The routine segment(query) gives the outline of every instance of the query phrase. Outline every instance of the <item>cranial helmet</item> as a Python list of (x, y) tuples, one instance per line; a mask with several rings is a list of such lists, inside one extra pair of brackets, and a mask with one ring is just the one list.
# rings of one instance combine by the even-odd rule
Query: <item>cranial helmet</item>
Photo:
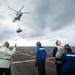
[(64, 47), (64, 49), (69, 50), (67, 51), (72, 51), (72, 50), (69, 44), (66, 44)]
[(9, 42), (7, 41), (3, 43), (3, 47), (4, 46), (8, 48), (9, 46)]
[(41, 46), (41, 42), (38, 41), (36, 44), (37, 46)]

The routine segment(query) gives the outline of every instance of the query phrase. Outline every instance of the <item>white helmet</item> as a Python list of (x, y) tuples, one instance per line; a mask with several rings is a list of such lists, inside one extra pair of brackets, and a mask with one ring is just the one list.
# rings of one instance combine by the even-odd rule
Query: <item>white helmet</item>
[(3, 46), (6, 46), (8, 49), (9, 45), (9, 42), (7, 41), (3, 43)]

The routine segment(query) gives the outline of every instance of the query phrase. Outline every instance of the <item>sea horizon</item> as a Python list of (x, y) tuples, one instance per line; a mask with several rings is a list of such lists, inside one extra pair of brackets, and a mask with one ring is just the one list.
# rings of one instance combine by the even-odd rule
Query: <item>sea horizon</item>
[[(36, 48), (36, 46), (17, 46), (17, 50), (35, 50)], [(42, 46), (46, 48), (46, 50), (48, 50), (53, 51), (54, 47), (57, 47), (55, 46)], [(73, 52), (75, 52), (75, 46), (71, 46)], [(13, 46), (10, 46), (10, 48), (13, 48)]]

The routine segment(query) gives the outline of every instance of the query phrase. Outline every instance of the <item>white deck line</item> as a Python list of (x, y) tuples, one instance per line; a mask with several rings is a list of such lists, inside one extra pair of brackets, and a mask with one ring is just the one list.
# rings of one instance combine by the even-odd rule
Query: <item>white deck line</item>
[[(10, 62), (13, 64), (15, 64), (27, 62), (32, 62), (36, 60), (34, 59), (30, 60), (28, 60), (20, 61)], [(56, 63), (53, 61), (51, 61), (51, 59), (55, 59), (55, 57), (49, 57), (51, 58), (46, 58), (46, 61), (53, 63)], [(25, 53), (21, 53), (20, 51), (17, 51), (18, 53), (29, 56), (35, 58), (35, 56)]]

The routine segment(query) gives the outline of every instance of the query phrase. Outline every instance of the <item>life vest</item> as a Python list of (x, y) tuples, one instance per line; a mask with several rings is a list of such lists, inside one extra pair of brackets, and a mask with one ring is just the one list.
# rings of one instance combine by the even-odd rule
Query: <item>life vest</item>
[(57, 46), (57, 51), (55, 57), (57, 58), (61, 58), (62, 54), (64, 51), (62, 46)]
[(8, 60), (12, 57), (11, 56), (7, 54), (8, 48), (4, 47), (1, 47), (0, 50), (0, 59)]
[(46, 53), (45, 48), (41, 47), (39, 47), (38, 50), (38, 55), (37, 59), (38, 57), (38, 62), (40, 62), (45, 61), (46, 57)]
[(64, 54), (64, 58), (65, 58), (64, 62), (62, 66), (62, 70), (68, 72), (75, 72), (75, 53), (71, 52), (65, 52)]

